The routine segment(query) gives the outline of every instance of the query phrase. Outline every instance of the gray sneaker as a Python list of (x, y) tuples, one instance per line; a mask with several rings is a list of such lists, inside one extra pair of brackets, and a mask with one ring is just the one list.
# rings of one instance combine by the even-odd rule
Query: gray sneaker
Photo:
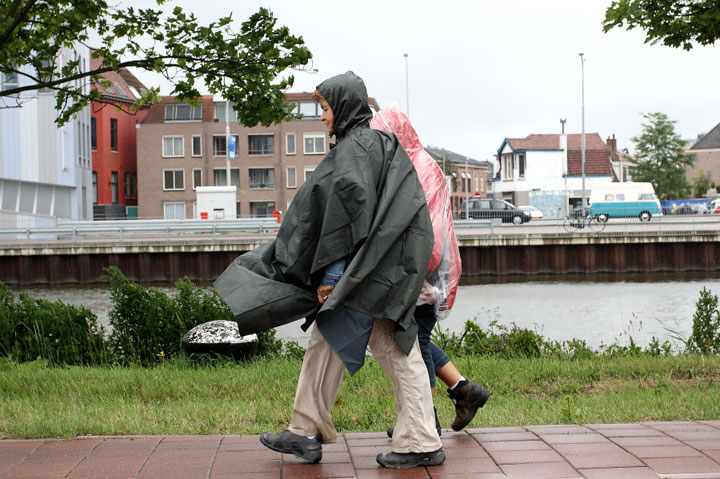
[(382, 466), (388, 468), (407, 468), (442, 465), (446, 457), (443, 449), (441, 448), (435, 451), (424, 453), (396, 453), (392, 452), (384, 454), (378, 454), (376, 461)]
[(267, 447), (274, 451), (282, 453), (293, 454), (299, 458), (312, 463), (320, 462), (322, 458), (322, 436), (319, 434), (313, 439), (298, 435), (286, 430), (278, 434), (274, 434), (269, 432), (265, 432), (260, 435), (260, 442)]

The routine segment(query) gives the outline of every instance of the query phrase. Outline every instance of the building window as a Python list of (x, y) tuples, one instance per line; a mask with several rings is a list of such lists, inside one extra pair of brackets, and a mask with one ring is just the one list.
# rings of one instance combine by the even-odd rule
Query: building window
[(525, 178), (525, 171), (526, 167), (525, 156), (524, 154), (520, 154), (519, 156), (518, 154), (518, 177), (521, 178)]
[(270, 217), (275, 209), (275, 202), (250, 202), (250, 208), (252, 217)]
[(95, 117), (91, 117), (91, 148), (94, 150), (98, 149), (97, 148), (97, 136), (96, 123), (96, 119)]
[(261, 135), (248, 135), (248, 151), (249, 155), (270, 155), (274, 154), (274, 135), (270, 134), (265, 134)]
[(227, 103), (224, 101), (219, 102), (214, 102), (214, 122), (237, 122), (237, 114), (235, 109), (235, 105), (233, 102), (229, 102), (229, 115), (226, 119), (226, 107)]
[(193, 182), (192, 187), (194, 191), (198, 186), (202, 186), (202, 169), (197, 168), (192, 170), (193, 176)]
[(465, 172), (461, 172), (462, 185), (461, 190), (463, 193), (466, 192), (466, 176)]
[(303, 135), (304, 139), (304, 154), (325, 154), (325, 135), (322, 133), (306, 133)]
[(183, 149), (184, 137), (182, 136), (165, 136), (162, 138), (163, 142), (163, 157), (183, 157), (184, 153)]
[(188, 104), (169, 104), (165, 106), (165, 121), (198, 121), (202, 120), (202, 105), (200, 105), (193, 107)]
[(110, 119), (110, 145), (112, 151), (118, 151), (118, 126), (117, 119)]
[(296, 167), (288, 167), (287, 169), (287, 173), (286, 178), (287, 180), (286, 185), (287, 183), (287, 188), (296, 188), (297, 186), (297, 176)]
[(137, 196), (136, 191), (136, 172), (126, 172), (124, 175), (124, 189), (126, 198), (133, 198)]
[(314, 171), (315, 169), (315, 167), (305, 167), (304, 170), (304, 180), (306, 183)]
[(8, 74), (6, 73), (0, 73), (0, 90), (5, 91), (3, 90), (8, 90), (13, 89), (18, 87), (18, 83), (17, 74), (13, 72)]
[(184, 190), (184, 170), (180, 169), (173, 170), (163, 170), (164, 179), (163, 190)]
[[(213, 178), (215, 186), (227, 186), (227, 175), (226, 168), (217, 168), (213, 170)], [(239, 169), (234, 167), (231, 171), (231, 186), (239, 186)]]
[(270, 168), (251, 168), (249, 171), (249, 188), (256, 188), (271, 189), (275, 187), (274, 169)]
[(117, 170), (116, 171), (111, 172), (111, 201), (114, 205), (118, 204), (118, 183), (119, 179)]
[(298, 102), (296, 112), (302, 115), (304, 119), (314, 119), (320, 116), (319, 110), (319, 106), (313, 102), (306, 102)]
[(185, 202), (165, 202), (164, 205), (164, 219), (185, 219)]
[(97, 183), (98, 179), (98, 176), (96, 171), (92, 171), (92, 185), (93, 203), (96, 204), (98, 203), (98, 187)]
[[(219, 136), (213, 136), (213, 156), (226, 156), (227, 154), (226, 144), (227, 144), (225, 135)], [(237, 145), (238, 135), (232, 135), (235, 139)]]
[(502, 166), (502, 178), (505, 180), (514, 179), (514, 163), (512, 154), (507, 154), (502, 156), (503, 163)]
[(291, 155), (295, 155), (296, 153), (296, 134), (294, 133), (287, 133), (286, 136), (286, 154)]
[(192, 138), (192, 156), (195, 157), (199, 157), (202, 155), (201, 140), (201, 136), (199, 135), (193, 135)]

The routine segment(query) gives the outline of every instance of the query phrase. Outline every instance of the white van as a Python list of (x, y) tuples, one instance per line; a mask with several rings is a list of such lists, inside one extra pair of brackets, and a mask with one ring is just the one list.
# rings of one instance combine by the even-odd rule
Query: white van
[(642, 221), (649, 221), (654, 216), (662, 216), (661, 205), (650, 182), (625, 182), (619, 183), (615, 182), (596, 186), (592, 188), (590, 196), (590, 215), (596, 217), (601, 221), (605, 222), (611, 217), (637, 217)]

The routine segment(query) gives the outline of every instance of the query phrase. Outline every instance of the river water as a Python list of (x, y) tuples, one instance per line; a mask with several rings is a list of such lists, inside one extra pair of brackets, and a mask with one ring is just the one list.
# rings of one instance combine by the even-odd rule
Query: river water
[[(714, 295), (720, 295), (720, 275), (655, 275), (572, 276), (534, 277), (531, 282), (524, 278), (506, 278), (498, 282), (460, 285), (455, 306), (447, 318), (440, 321), (440, 328), (450, 332), (462, 332), (465, 320), (472, 320), (486, 328), (492, 320), (504, 326), (514, 325), (535, 330), (546, 338), (561, 341), (575, 338), (585, 340), (590, 347), (596, 348), (603, 344), (629, 345), (630, 337), (639, 345), (647, 345), (653, 337), (677, 344), (676, 335), (687, 339), (692, 329), (692, 319), (701, 288), (708, 288)], [(85, 306), (97, 315), (100, 324), (108, 325), (108, 314), (112, 307), (108, 292), (104, 286), (63, 286), (10, 287), (15, 293), (24, 292), (33, 297), (51, 300), (60, 299), (66, 303)], [(307, 345), (308, 334), (300, 329), (301, 321), (278, 328), (278, 337)], [(170, 293), (174, 291), (173, 285), (160, 285), (160, 289)]]

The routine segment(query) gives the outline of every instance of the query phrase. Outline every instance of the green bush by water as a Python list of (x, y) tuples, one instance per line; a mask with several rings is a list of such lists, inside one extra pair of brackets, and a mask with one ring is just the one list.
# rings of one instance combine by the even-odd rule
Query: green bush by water
[[(181, 341), (184, 334), (197, 325), (214, 320), (234, 320), (232, 313), (215, 291), (207, 293), (185, 277), (176, 283), (177, 294), (169, 295), (156, 288), (147, 288), (129, 281), (117, 267), (107, 267), (103, 277), (108, 283), (113, 306), (109, 314), (112, 330), (110, 334), (97, 324), (97, 316), (86, 308), (55, 302), (34, 299), (25, 294), (15, 297), (5, 284), (0, 283), (0, 355), (20, 362), (41, 359), (57, 365), (98, 365), (129, 364), (148, 365), (159, 364), (183, 355)], [(286, 344), (275, 338), (276, 331), (272, 329), (258, 334), (258, 355), (288, 355), (295, 358), (302, 357), (304, 350), (292, 341)]]
[[(96, 315), (85, 308), (30, 298), (26, 293), (15, 297), (5, 284), (0, 283), (0, 355), (22, 362), (43, 359), (53, 364), (86, 365), (137, 364), (154, 365), (182, 356), (181, 339), (187, 331), (202, 323), (215, 320), (233, 320), (232, 312), (215, 291), (206, 292), (186, 278), (176, 282), (177, 293), (170, 296), (156, 288), (147, 288), (129, 281), (116, 267), (107, 267), (103, 278), (108, 282), (113, 307), (109, 314), (112, 331), (109, 336), (97, 323)], [(666, 356), (672, 354), (671, 343), (654, 339), (644, 348), (637, 345), (631, 336), (629, 345), (602, 345), (595, 351), (582, 340), (550, 341), (535, 331), (511, 325), (505, 326), (492, 319), (486, 329), (472, 321), (467, 321), (461, 333), (446, 333), (437, 327), (433, 334), (433, 341), (453, 358), (483, 356), (507, 359), (549, 357), (576, 359), (632, 355)], [(709, 354), (720, 354), (720, 314), (718, 310), (718, 297), (703, 287), (698, 301), (690, 339), (680, 338), (688, 351)], [(258, 333), (258, 355), (266, 357), (285, 356), (295, 359), (303, 358), (304, 349), (294, 342), (283, 342), (275, 337), (275, 329)]]

